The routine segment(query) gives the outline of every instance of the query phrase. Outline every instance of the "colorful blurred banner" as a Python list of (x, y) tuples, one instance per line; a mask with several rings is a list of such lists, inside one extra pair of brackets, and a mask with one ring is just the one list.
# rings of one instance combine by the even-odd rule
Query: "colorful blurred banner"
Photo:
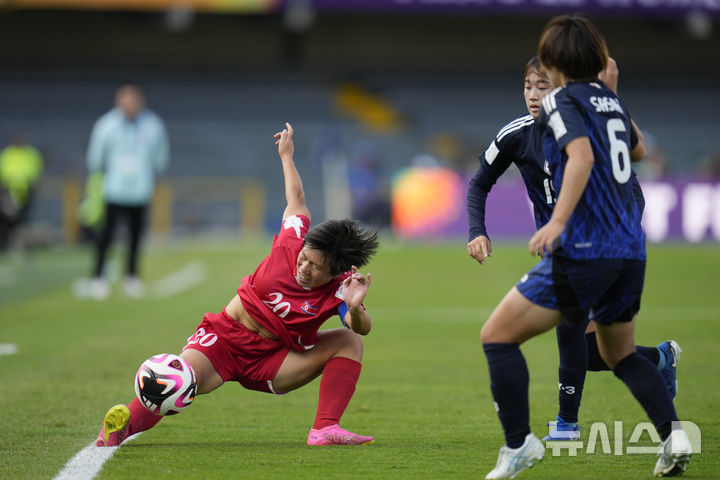
[[(311, 0), (314, 7), (319, 10), (352, 11), (393, 11), (397, 12), (432, 11), (437, 12), (441, 10), (453, 12), (474, 10), (483, 13), (494, 13), (501, 12), (526, 14), (531, 13), (547, 14), (553, 12), (575, 12), (615, 14), (633, 14), (662, 15), (683, 12), (705, 12), (720, 16), (720, 1), (716, 0)], [(284, 0), (288, 3), (293, 0)]]
[[(303, 4), (307, 1), (319, 11), (416, 13), (425, 11), (454, 13), (473, 12), (480, 14), (505, 13), (544, 15), (579, 11), (592, 14), (664, 16), (682, 13), (704, 13), (720, 17), (720, 0), (299, 0)], [(296, 0), (0, 0), (0, 7), (27, 8), (160, 11), (175, 8), (185, 8), (197, 11), (239, 13), (267, 13), (277, 11)]]
[(460, 175), (449, 169), (430, 167), (413, 167), (398, 172), (393, 181), (392, 192), (392, 228), (395, 235), (402, 238), (421, 238), (451, 236), (462, 230), (465, 216), (463, 211), (466, 188)]
[(198, 11), (215, 12), (258, 13), (276, 11), (282, 3), (282, 0), (0, 0), (0, 7), (25, 8), (72, 9), (107, 10), (128, 10), (161, 11), (173, 8), (185, 8)]
[[(403, 170), (394, 179), (392, 197), (392, 223), (393, 233), (400, 238), (424, 240), (431, 239), (466, 239), (468, 230), (465, 200), (469, 180), (448, 169), (422, 167)], [(643, 220), (648, 242), (677, 241), (697, 242), (710, 241), (720, 242), (720, 182), (677, 180), (642, 182), (646, 203)], [(491, 239), (500, 238), (528, 240), (535, 230), (531, 207), (523, 181), (519, 179), (501, 179), (493, 188), (487, 200), (486, 213), (486, 225)]]
[(280, 10), (284, 6), (295, 2), (303, 4), (307, 1), (318, 11), (373, 12), (413, 13), (418, 12), (437, 12), (458, 13), (471, 12), (482, 14), (503, 13), (548, 15), (554, 13), (581, 12), (594, 14), (664, 16), (682, 13), (720, 15), (720, 0), (0, 0), (0, 7), (27, 8), (160, 11), (175, 8), (185, 8), (197, 11), (239, 13), (267, 13)]

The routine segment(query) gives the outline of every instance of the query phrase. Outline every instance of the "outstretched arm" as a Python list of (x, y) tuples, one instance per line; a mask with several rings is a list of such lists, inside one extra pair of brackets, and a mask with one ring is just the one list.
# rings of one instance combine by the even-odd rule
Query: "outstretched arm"
[(287, 205), (283, 214), (283, 219), (293, 215), (303, 215), (311, 219), (310, 211), (307, 207), (301, 179), (293, 160), (294, 149), (293, 136), (294, 131), (292, 126), (286, 122), (286, 128), (274, 135), (275, 143), (278, 147), (278, 153), (282, 163), (285, 185), (285, 193)]

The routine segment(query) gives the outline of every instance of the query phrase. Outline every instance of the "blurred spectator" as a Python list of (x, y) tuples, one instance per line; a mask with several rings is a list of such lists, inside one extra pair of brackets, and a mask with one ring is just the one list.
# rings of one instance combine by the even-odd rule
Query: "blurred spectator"
[(646, 155), (640, 162), (633, 164), (636, 168), (638, 176), (641, 180), (652, 181), (663, 178), (667, 173), (668, 167), (668, 163), (663, 149), (654, 135), (649, 132), (643, 130), (643, 136), (645, 140), (646, 150)]
[(88, 168), (91, 175), (99, 171), (103, 173), (102, 195), (106, 206), (104, 226), (99, 235), (93, 272), (87, 295), (96, 299), (105, 299), (109, 293), (109, 281), (102, 275), (107, 251), (112, 241), (118, 218), (124, 217), (129, 227), (128, 250), (124, 288), (127, 295), (136, 298), (144, 296), (144, 286), (138, 275), (138, 256), (140, 240), (147, 211), (153, 195), (156, 176), (165, 170), (169, 161), (169, 147), (165, 125), (160, 117), (146, 108), (143, 91), (136, 85), (122, 85), (116, 92), (114, 108), (99, 118), (92, 129), (87, 155)]
[(99, 171), (90, 174), (86, 181), (84, 195), (82, 202), (79, 209), (79, 221), (81, 229), (81, 242), (93, 243), (98, 241), (100, 232), (104, 225), (105, 213), (105, 205), (103, 195), (103, 173)]
[(720, 150), (717, 150), (710, 153), (707, 158), (703, 161), (700, 167), (700, 173), (699, 171), (700, 178), (710, 180), (716, 180), (720, 179)]
[(390, 223), (390, 196), (389, 179), (380, 166), (379, 153), (376, 145), (368, 141), (363, 141), (356, 144), (352, 150), (348, 168), (348, 182), (350, 189), (352, 201), (352, 216), (367, 224), (377, 227), (387, 227)]
[(43, 170), (43, 159), (40, 153), (32, 146), (27, 143), (23, 136), (18, 136), (12, 143), (0, 152), (0, 249), (5, 249), (13, 242), (14, 230), (26, 220), (31, 203), (34, 187), (40, 178)]

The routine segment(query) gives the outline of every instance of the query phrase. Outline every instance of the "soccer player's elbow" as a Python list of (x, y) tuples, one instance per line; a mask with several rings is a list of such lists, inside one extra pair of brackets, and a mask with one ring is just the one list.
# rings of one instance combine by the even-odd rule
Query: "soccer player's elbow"
[(360, 335), (364, 336), (370, 333), (371, 329), (371, 324), (368, 322), (362, 324), (357, 328), (355, 329), (354, 327), (353, 331), (354, 331)]
[(630, 156), (631, 158), (631, 162), (636, 162), (641, 161), (644, 157), (646, 152), (644, 143), (640, 142), (636, 146), (631, 152)]
[(371, 331), (372, 325), (370, 318), (366, 316), (366, 318), (356, 319), (350, 319), (350, 325), (351, 329), (356, 333), (360, 335), (367, 335)]

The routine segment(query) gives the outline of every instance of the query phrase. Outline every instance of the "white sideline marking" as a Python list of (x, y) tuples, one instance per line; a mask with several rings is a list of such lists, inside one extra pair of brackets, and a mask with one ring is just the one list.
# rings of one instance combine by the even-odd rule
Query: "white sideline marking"
[(9, 343), (5, 344), (0, 344), (0, 355), (12, 355), (17, 354), (19, 349), (17, 345), (13, 343)]
[[(71, 458), (65, 466), (53, 480), (91, 480), (100, 472), (105, 462), (111, 458), (119, 447), (96, 447), (93, 442)], [(140, 435), (140, 432), (127, 438), (123, 443), (124, 444)]]
[(56, 476), (54, 480), (90, 480), (98, 474), (106, 461), (110, 459), (119, 447), (96, 447), (93, 442), (75, 455)]
[(165, 298), (173, 296), (191, 288), (196, 285), (202, 283), (207, 277), (207, 268), (205, 263), (200, 261), (194, 261), (189, 263), (180, 269), (165, 276), (153, 282), (152, 289), (154, 296), (160, 298)]

